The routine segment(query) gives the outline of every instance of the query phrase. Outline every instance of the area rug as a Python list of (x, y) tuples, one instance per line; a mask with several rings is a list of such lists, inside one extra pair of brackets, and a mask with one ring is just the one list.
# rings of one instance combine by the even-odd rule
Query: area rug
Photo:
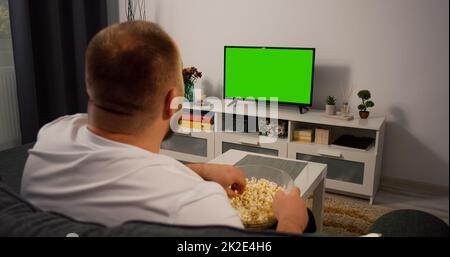
[[(374, 205), (370, 205), (368, 200), (366, 201), (347, 197), (335, 196), (331, 194), (326, 194), (325, 198), (324, 207), (323, 232), (332, 235), (355, 236), (359, 236), (367, 234), (370, 227), (380, 216), (392, 210), (390, 208)], [(307, 204), (310, 205), (311, 201)]]

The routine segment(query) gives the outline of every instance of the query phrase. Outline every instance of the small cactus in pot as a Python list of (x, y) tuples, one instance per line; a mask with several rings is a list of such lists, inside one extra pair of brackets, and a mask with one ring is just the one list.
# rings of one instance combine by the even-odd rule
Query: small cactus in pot
[(332, 96), (327, 96), (326, 101), (326, 114), (331, 115), (336, 115), (336, 98)]

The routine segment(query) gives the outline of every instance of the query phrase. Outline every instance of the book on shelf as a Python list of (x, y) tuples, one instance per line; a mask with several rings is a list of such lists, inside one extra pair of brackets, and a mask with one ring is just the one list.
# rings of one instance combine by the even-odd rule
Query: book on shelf
[(314, 130), (310, 129), (295, 129), (293, 132), (293, 140), (295, 141), (312, 143), (314, 140)]
[(201, 122), (208, 123), (214, 123), (214, 120), (212, 116), (205, 116), (190, 114), (182, 114), (182, 119), (185, 120)]
[(199, 112), (192, 112), (189, 110), (187, 111), (183, 111), (181, 118), (181, 119), (186, 120), (200, 122), (213, 124), (214, 122), (214, 113), (206, 112), (205, 111)]
[(204, 123), (196, 121), (182, 120), (179, 122), (180, 127), (194, 129), (205, 130), (212, 131), (213, 129), (213, 125), (209, 123)]
[(304, 138), (300, 137), (302, 138), (298, 138), (293, 141), (298, 142), (312, 143), (313, 142), (312, 138)]
[(325, 129), (316, 128), (315, 131), (315, 143), (320, 144), (329, 145), (329, 141), (330, 131), (331, 130)]

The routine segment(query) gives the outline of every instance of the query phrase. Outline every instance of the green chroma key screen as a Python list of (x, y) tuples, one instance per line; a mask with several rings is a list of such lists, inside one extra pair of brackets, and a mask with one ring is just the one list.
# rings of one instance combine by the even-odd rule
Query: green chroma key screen
[(285, 103), (292, 103), (306, 105), (311, 105), (315, 49), (311, 48), (277, 48), (225, 46), (224, 81), (224, 94), (225, 98), (245, 98), (252, 97), (256, 99), (260, 97), (264, 97), (268, 100), (272, 97), (278, 97), (278, 102)]

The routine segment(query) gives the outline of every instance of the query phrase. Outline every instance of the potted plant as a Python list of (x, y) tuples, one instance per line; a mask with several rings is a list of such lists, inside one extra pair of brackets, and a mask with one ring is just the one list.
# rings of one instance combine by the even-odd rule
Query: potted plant
[(336, 110), (335, 106), (336, 102), (336, 98), (332, 96), (327, 96), (326, 101), (326, 114), (330, 115), (334, 115), (336, 114)]
[(367, 108), (374, 107), (374, 105), (375, 105), (373, 101), (369, 100), (371, 98), (371, 94), (369, 90), (362, 90), (357, 93), (358, 97), (362, 99), (362, 103), (358, 105), (359, 113), (359, 114), (362, 119), (366, 119), (368, 118), (370, 113), (367, 110)]
[(194, 91), (195, 83), (197, 79), (202, 77), (202, 72), (200, 72), (194, 67), (183, 68), (183, 77), (185, 88), (185, 97), (189, 102), (193, 102), (194, 98)]

